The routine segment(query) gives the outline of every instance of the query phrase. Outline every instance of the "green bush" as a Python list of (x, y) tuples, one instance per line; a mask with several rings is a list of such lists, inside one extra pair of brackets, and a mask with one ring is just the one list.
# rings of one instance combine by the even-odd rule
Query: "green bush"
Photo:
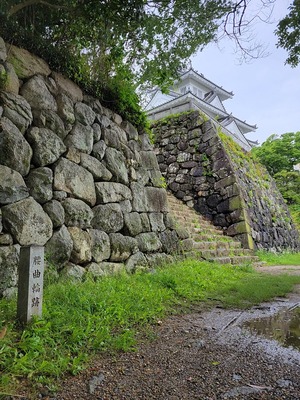
[(147, 118), (140, 105), (138, 96), (136, 95), (129, 70), (123, 66), (113, 72), (109, 70), (109, 58), (107, 55), (107, 60), (103, 59), (92, 75), (88, 58), (81, 53), (77, 53), (74, 49), (66, 46), (53, 43), (53, 39), (48, 39), (35, 34), (29, 30), (21, 27), (15, 20), (7, 19), (4, 15), (0, 13), (0, 17), (1, 35), (7, 42), (26, 49), (45, 60), (51, 69), (64, 75), (79, 85), (86, 93), (95, 97), (99, 98), (103, 105), (108, 108), (121, 115), (123, 119), (127, 120), (133, 124), (139, 130), (148, 129)]

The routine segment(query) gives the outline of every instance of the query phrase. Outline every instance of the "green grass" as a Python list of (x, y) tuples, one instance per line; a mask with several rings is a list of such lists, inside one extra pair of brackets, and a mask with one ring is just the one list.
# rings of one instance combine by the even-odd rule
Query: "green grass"
[(45, 287), (43, 314), (43, 319), (33, 321), (23, 330), (15, 323), (16, 301), (0, 300), (0, 330), (7, 326), (7, 334), (0, 341), (0, 395), (14, 391), (25, 377), (33, 386), (39, 383), (53, 387), (64, 373), (77, 374), (95, 353), (104, 350), (116, 351), (120, 350), (127, 351), (135, 349), (137, 333), (150, 328), (152, 323), (171, 313), (188, 311), (188, 307), (193, 303), (212, 304), (220, 303), (225, 307), (247, 307), (291, 291), (294, 284), (300, 283), (300, 277), (292, 276), (276, 276), (260, 275), (249, 267), (239, 267), (225, 266), (192, 260), (186, 260), (149, 273), (142, 273), (131, 276), (125, 275), (107, 277), (97, 281), (87, 280), (82, 283), (63, 282)]
[(287, 252), (279, 253), (275, 253), (264, 251), (259, 251), (256, 253), (260, 260), (266, 262), (268, 266), (269, 265), (300, 265), (300, 253), (293, 253)]

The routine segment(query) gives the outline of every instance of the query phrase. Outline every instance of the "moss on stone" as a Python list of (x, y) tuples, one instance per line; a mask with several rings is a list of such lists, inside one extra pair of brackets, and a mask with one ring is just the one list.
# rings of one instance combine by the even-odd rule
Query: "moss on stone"
[(8, 75), (6, 70), (4, 66), (5, 65), (0, 65), (0, 90), (4, 89), (5, 86), (8, 78)]
[(242, 209), (243, 207), (243, 203), (241, 198), (239, 197), (241, 196), (236, 196), (229, 199), (229, 211), (234, 211), (238, 209)]

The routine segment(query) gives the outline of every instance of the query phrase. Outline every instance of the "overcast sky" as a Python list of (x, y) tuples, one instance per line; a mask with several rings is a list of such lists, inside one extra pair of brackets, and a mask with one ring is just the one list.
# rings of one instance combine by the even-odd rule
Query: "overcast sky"
[[(192, 58), (193, 68), (206, 77), (225, 89), (234, 93), (233, 99), (229, 99), (224, 102), (227, 111), (252, 125), (256, 124), (258, 128), (255, 133), (247, 134), (248, 139), (257, 140), (261, 143), (272, 134), (279, 134), (300, 131), (300, 66), (293, 68), (284, 64), (287, 54), (284, 50), (275, 48), (276, 38), (274, 34), (277, 21), (288, 13), (287, 7), (292, 2), (288, 0), (276, 0), (272, 19), (274, 24), (256, 23), (254, 31), (258, 40), (268, 46), (267, 51), (271, 54), (266, 57), (254, 60), (249, 63), (240, 63), (238, 56), (234, 52), (234, 45), (227, 40), (222, 42), (219, 46), (211, 44), (203, 51)], [(253, 0), (253, 5), (258, 4), (262, 0)]]

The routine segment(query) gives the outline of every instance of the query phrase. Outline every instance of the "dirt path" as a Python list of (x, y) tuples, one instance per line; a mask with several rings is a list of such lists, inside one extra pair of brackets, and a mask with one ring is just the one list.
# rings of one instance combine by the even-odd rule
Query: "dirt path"
[[(300, 399), (300, 352), (294, 349), (281, 347), (277, 342), (253, 335), (243, 325), (243, 323), (259, 316), (269, 316), (283, 309), (300, 306), (300, 291), (290, 295), (288, 299), (267, 303), (247, 311), (233, 310), (226, 310), (219, 308), (204, 312), (196, 312), (183, 316), (172, 316), (154, 329), (154, 339), (141, 344), (135, 353), (122, 353), (114, 355), (100, 355), (90, 368), (79, 376), (68, 379), (62, 384), (63, 390), (54, 397), (55, 400), (93, 399), (110, 400), (207, 400), (230, 399), (285, 400)], [(300, 274), (300, 267), (276, 267), (261, 267), (260, 270), (275, 273), (283, 272)]]
[(286, 273), (294, 275), (300, 275), (300, 265), (277, 265), (273, 266), (265, 266), (257, 267), (257, 269), (259, 272), (263, 272), (273, 274), (279, 274)]

